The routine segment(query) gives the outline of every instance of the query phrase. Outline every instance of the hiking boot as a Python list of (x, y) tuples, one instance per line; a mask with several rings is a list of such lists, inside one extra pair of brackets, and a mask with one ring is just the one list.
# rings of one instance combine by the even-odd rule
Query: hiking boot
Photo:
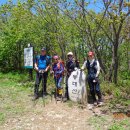
[(47, 96), (49, 94), (47, 92), (43, 92), (42, 90), (41, 95), (43, 95)]
[(98, 101), (98, 106), (103, 106), (104, 102), (103, 104), (103, 101)]
[(68, 100), (65, 96), (63, 99), (63, 102), (66, 102)]
[(42, 97), (43, 98), (47, 98), (47, 94), (43, 94)]
[(34, 101), (38, 99), (38, 95), (34, 95), (32, 99), (32, 101)]
[(96, 106), (97, 106), (97, 101), (94, 101), (93, 105)]

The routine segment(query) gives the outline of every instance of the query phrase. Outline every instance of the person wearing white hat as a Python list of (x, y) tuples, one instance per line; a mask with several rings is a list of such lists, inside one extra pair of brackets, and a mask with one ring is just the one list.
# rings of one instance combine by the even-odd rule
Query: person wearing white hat
[(73, 52), (69, 52), (67, 53), (67, 57), (66, 66), (65, 64), (67, 73), (66, 78), (66, 88), (64, 100), (65, 101), (69, 100), (68, 87), (68, 79), (71, 74), (75, 69), (76, 67), (79, 68), (79, 62), (76, 60), (74, 58)]
[(68, 52), (67, 56), (73, 56), (73, 53), (72, 52)]

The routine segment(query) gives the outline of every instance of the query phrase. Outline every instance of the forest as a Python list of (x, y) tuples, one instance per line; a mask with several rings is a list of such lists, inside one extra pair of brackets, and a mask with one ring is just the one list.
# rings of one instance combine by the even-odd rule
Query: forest
[[(0, 5), (0, 80), (0, 84), (3, 83), (4, 77), (11, 79), (16, 78), (15, 81), (24, 83), (25, 78), (24, 76), (25, 74), (27, 79), (28, 70), (24, 68), (24, 48), (28, 47), (28, 44), (31, 44), (34, 48), (34, 57), (39, 54), (42, 47), (46, 47), (48, 55), (53, 56), (54, 54), (58, 54), (62, 60), (66, 61), (68, 52), (73, 52), (75, 59), (79, 61), (81, 67), (87, 58), (88, 51), (94, 51), (96, 59), (98, 59), (101, 68), (101, 72), (100, 76), (101, 84), (102, 91), (104, 95), (112, 95), (113, 97), (111, 104), (114, 103), (113, 105), (118, 104), (129, 107), (130, 105), (129, 98), (130, 100), (130, 0), (18, 0), (15, 3), (13, 0), (9, 0), (5, 3)], [(34, 85), (34, 83), (26, 81), (28, 82), (24, 86)], [(49, 83), (51, 83), (51, 77), (50, 79)], [(21, 75), (23, 77), (18, 77)], [(35, 70), (34, 73), (35, 76)]]
[[(94, 11), (91, 9), (87, 9), (90, 3), (83, 0), (68, 1), (66, 0), (37, 0), (39, 1), (32, 0), (28, 0), (23, 2), (18, 1), (17, 4), (14, 4), (10, 1), (0, 7), (0, 64), (0, 71), (7, 71), (17, 70), (21, 71), (23, 68), (23, 50), (30, 42), (34, 47), (36, 52), (40, 50), (40, 48), (45, 46), (47, 48), (48, 54), (52, 55), (56, 53), (59, 53), (64, 61), (66, 58), (66, 52), (70, 51), (74, 52), (75, 56), (80, 62), (82, 64), (86, 57), (89, 50), (93, 50), (95, 53), (98, 60), (99, 60), (104, 80), (107, 80), (111, 82), (117, 83), (119, 78), (129, 78), (130, 64), (130, 15), (130, 2), (121, 0), (122, 1), (108, 1), (104, 0), (102, 1), (103, 5), (100, 8), (99, 12)], [(98, 5), (99, 1), (93, 1), (92, 5), (93, 4)]]

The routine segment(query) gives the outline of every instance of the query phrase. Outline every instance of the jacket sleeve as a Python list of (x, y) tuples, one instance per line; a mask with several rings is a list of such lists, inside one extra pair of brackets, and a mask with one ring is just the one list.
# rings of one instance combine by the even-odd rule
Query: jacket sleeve
[(100, 72), (100, 65), (98, 61), (97, 62), (96, 70), (97, 69), (96, 77), (98, 77)]

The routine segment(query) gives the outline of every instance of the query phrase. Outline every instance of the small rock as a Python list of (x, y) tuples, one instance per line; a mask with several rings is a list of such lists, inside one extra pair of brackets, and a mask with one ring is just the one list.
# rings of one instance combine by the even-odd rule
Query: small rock
[(36, 119), (32, 118), (31, 117), (31, 121), (34, 121)]
[(43, 120), (43, 118), (41, 117), (38, 119)]
[(93, 109), (93, 105), (92, 104), (88, 104), (87, 106), (89, 110), (92, 110)]

